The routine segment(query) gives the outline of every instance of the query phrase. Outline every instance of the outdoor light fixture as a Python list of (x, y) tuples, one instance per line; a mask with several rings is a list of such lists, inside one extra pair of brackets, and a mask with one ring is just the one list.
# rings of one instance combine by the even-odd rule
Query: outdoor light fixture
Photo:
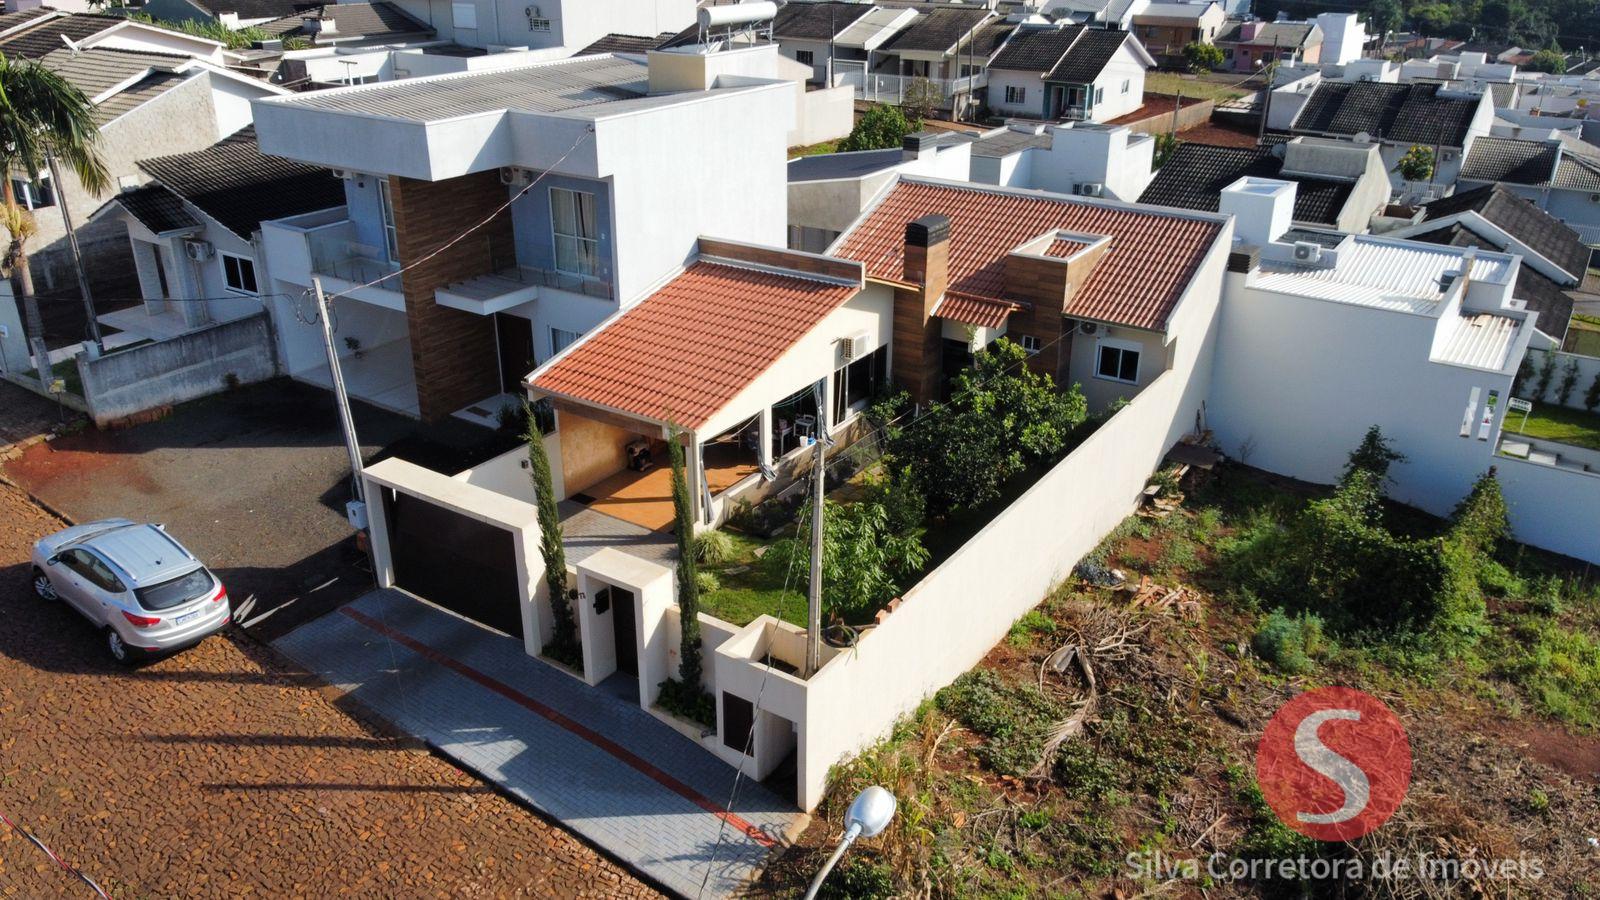
[(888, 826), (897, 809), (897, 801), (889, 791), (879, 786), (873, 785), (862, 791), (852, 803), (846, 814), (844, 835), (836, 849), (816, 876), (805, 895), (804, 900), (814, 900), (823, 882), (853, 842), (859, 837), (873, 837), (879, 834)]

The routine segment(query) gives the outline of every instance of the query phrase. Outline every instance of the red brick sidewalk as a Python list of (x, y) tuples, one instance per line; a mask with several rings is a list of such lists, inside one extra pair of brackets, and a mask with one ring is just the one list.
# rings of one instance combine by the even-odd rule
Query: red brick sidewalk
[[(514, 896), (655, 896), (653, 891), (561, 829), (547, 823), (404, 739), (359, 724), (313, 683), (253, 644), (215, 637), (194, 650), (130, 673), (104, 662), (94, 634), (74, 613), (36, 601), (28, 589), (26, 554), (33, 539), (60, 526), (15, 490), (0, 484), (0, 757), (0, 807), (109, 890), (113, 896)], [(0, 825), (0, 897), (85, 896), (89, 892), (22, 839)]]

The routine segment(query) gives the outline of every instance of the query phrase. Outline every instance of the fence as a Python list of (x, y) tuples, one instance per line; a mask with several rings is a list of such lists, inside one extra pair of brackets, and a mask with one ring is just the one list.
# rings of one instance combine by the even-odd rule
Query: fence
[[(1585, 409), (1585, 394), (1600, 376), (1600, 358), (1559, 351), (1529, 350), (1528, 359), (1533, 368), (1533, 377), (1525, 379), (1518, 385), (1517, 395), (1535, 402), (1578, 409)], [(1533, 396), (1539, 385), (1539, 373), (1545, 361), (1553, 353), (1555, 365), (1546, 389), (1538, 396)], [(1573, 366), (1575, 379), (1571, 392), (1565, 403), (1561, 402), (1558, 393), (1568, 366)]]
[(88, 412), (97, 425), (103, 426), (151, 410), (220, 392), (227, 387), (270, 379), (278, 373), (271, 327), (265, 311), (235, 320), (205, 327), (168, 339), (121, 350), (92, 359), (86, 353), (77, 356), (77, 367)]
[(907, 94), (913, 94), (925, 84), (936, 92), (940, 105), (947, 105), (954, 96), (972, 93), (975, 89), (988, 85), (987, 72), (956, 79), (944, 79), (915, 76), (888, 75), (866, 72), (863, 64), (855, 67), (835, 60), (834, 86), (854, 87), (856, 98), (876, 102), (903, 103)]
[(1600, 473), (1584, 472), (1501, 456), (1494, 459), (1498, 479), (1507, 504), (1513, 535), (1516, 540), (1592, 563), (1600, 563)]
[(1184, 99), (1181, 109), (1174, 112), (1173, 105), (1178, 99), (1170, 95), (1146, 94), (1144, 108), (1163, 110), (1136, 121), (1122, 123), (1134, 133), (1152, 135), (1163, 135), (1173, 131), (1182, 132), (1205, 124), (1210, 121), (1215, 105), (1213, 100)]

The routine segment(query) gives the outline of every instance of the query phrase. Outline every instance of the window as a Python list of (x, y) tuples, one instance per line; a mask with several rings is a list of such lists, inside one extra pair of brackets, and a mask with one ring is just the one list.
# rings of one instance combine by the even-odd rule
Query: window
[(754, 706), (750, 701), (724, 690), (722, 694), (723, 718), (722, 734), (724, 746), (742, 753), (746, 751), (754, 724)]
[(477, 29), (476, 5), (472, 2), (453, 2), (451, 6), (453, 27), (459, 29)]
[(536, 32), (547, 33), (552, 30), (552, 24), (550, 18), (544, 16), (539, 6), (528, 6), (525, 10), (528, 19), (530, 31)]
[(555, 250), (555, 267), (558, 271), (585, 276), (596, 276), (599, 264), (599, 245), (595, 198), (594, 194), (552, 187), (550, 192)]
[(390, 186), (386, 178), (381, 178), (377, 180), (380, 198), (380, 211), (385, 239), (385, 247), (389, 260), (398, 262), (399, 256), (398, 249), (397, 230)]
[(1137, 383), (1139, 371), (1140, 345), (1117, 341), (1103, 340), (1098, 344), (1096, 374), (1098, 378), (1128, 383)]
[(1121, 94), (1128, 94), (1130, 90), (1130, 83), (1131, 83), (1129, 79), (1123, 79), (1121, 86)]
[(1040, 340), (1037, 336), (1031, 335), (1020, 335), (1020, 344), (1024, 351), (1030, 355), (1038, 354), (1042, 348)]
[(837, 427), (853, 411), (863, 407), (881, 390), (887, 376), (888, 347), (884, 346), (839, 368), (834, 374), (834, 401), (830, 426)]
[(225, 284), (228, 290), (241, 293), (254, 294), (259, 293), (253, 259), (228, 253), (219, 253), (224, 275)]
[(581, 332), (572, 331), (551, 327), (551, 339), (552, 355), (558, 353), (578, 340), (581, 336)]
[(1009, 85), (1005, 87), (1005, 102), (1008, 104), (1016, 105), (1026, 102), (1026, 88), (1023, 86), (1015, 86)]
[(41, 172), (38, 180), (30, 182), (25, 175), (11, 178), (11, 186), (18, 205), (29, 210), (51, 207), (55, 205), (54, 193), (48, 172)]
[(200, 568), (170, 580), (146, 587), (138, 588), (135, 592), (141, 606), (145, 609), (155, 611), (169, 609), (212, 594), (216, 586), (214, 580), (206, 569)]
[(1093, 94), (1093, 100), (1094, 104), (1099, 104), (1103, 99), (1103, 87), (1095, 87)]
[(798, 50), (795, 55), (796, 61), (806, 65), (814, 65), (814, 56), (813, 51), (805, 50)]
[(1202, 40), (1202, 31), (1198, 28), (1194, 28), (1191, 33), (1191, 41), (1197, 42)]

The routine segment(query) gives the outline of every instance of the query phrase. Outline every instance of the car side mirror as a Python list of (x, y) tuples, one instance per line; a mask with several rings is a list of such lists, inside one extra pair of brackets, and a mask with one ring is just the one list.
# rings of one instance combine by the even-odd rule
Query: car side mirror
[(54, 566), (58, 564), (62, 557), (58, 554), (50, 557), (46, 560), (47, 565)]

